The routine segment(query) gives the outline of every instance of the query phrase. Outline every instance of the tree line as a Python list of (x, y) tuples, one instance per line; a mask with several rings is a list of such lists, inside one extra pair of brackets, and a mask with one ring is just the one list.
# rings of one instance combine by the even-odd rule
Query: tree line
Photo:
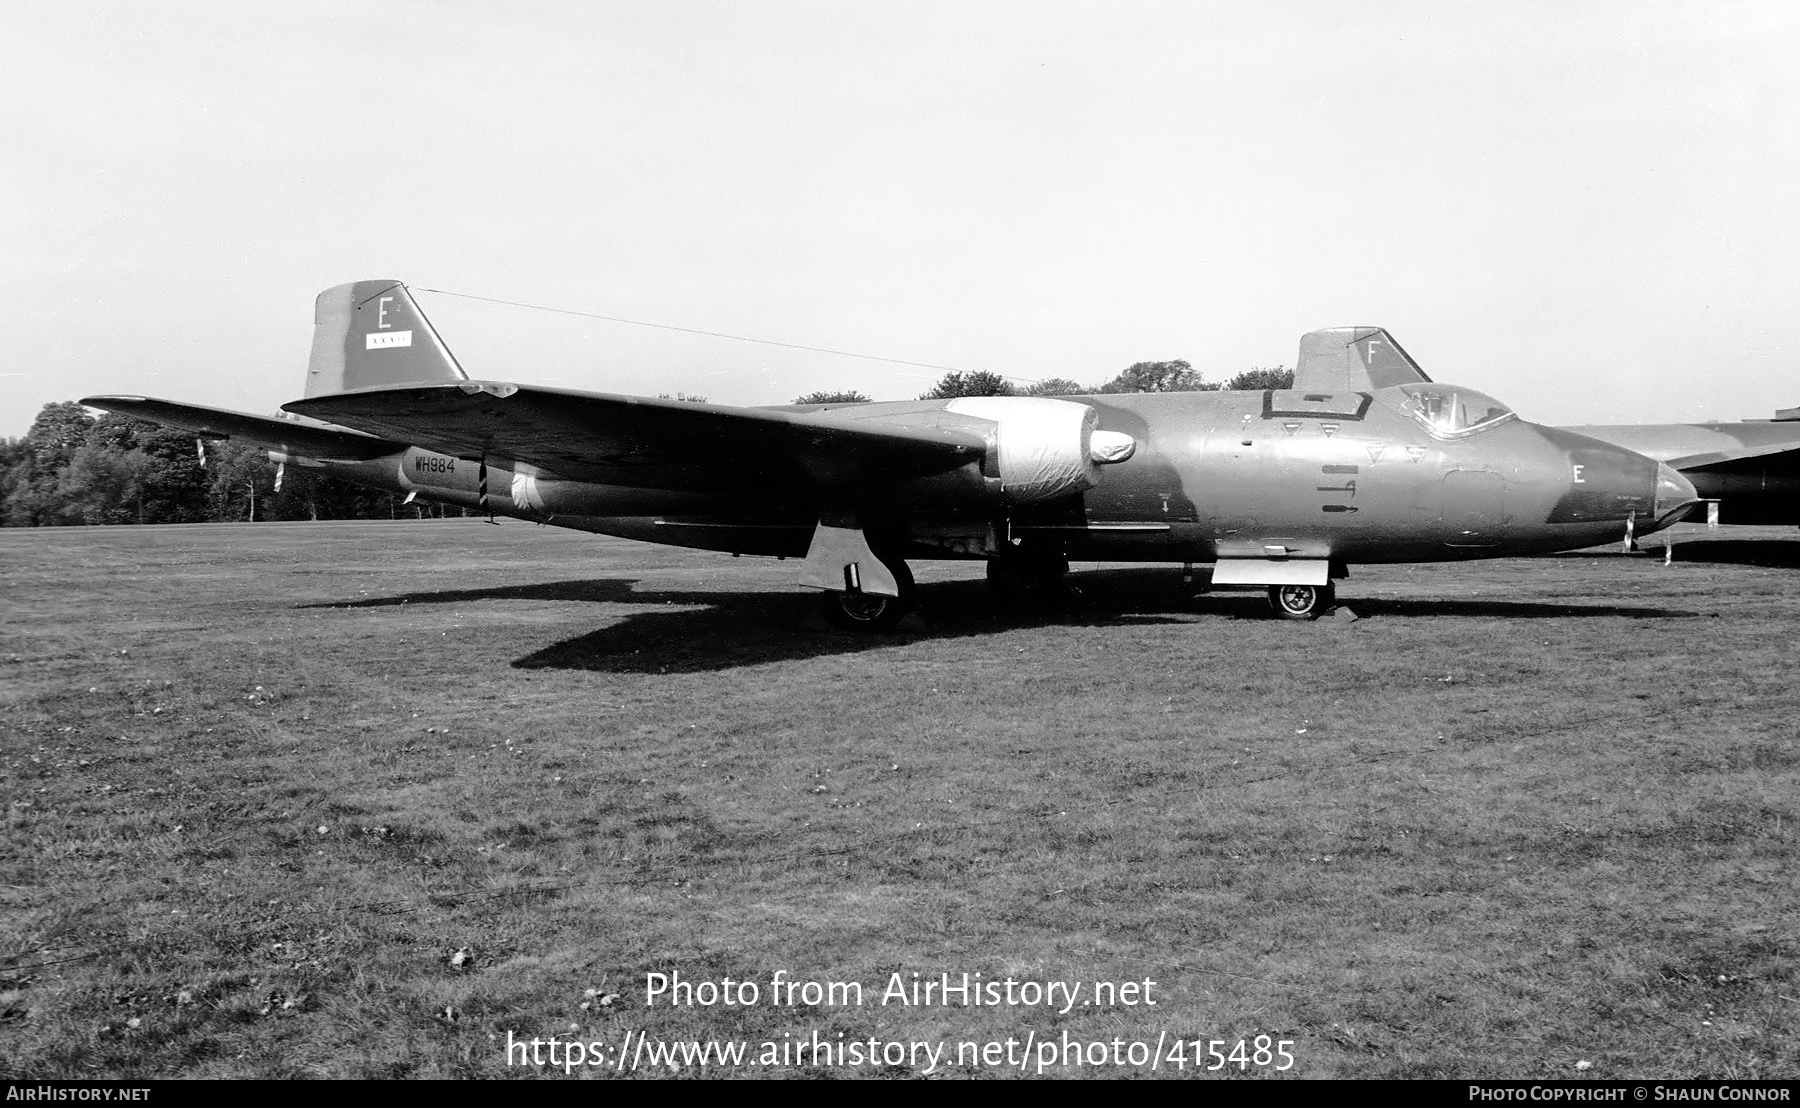
[(360, 487), (295, 464), (278, 468), (264, 448), (232, 442), (205, 442), (203, 453), (194, 435), (110, 412), (96, 417), (74, 401), (46, 404), (23, 439), (0, 440), (0, 524), (13, 527), (112, 524), (288, 520), (412, 518), (445, 513), (436, 505), (400, 505), (401, 497)]
[[(1051, 378), (1028, 383), (1023, 389), (1015, 385), (1012, 379), (986, 370), (949, 372), (918, 399), (926, 400), (986, 396), (1040, 396), (1045, 397), (1160, 392), (1284, 389), (1292, 387), (1294, 372), (1284, 367), (1255, 367), (1220, 383), (1207, 382), (1186, 360), (1136, 362), (1102, 385), (1083, 385), (1067, 378)], [(867, 403), (871, 398), (856, 392), (814, 392), (795, 399), (795, 404)]]
[[(95, 415), (74, 401), (46, 404), (23, 439), (0, 439), (0, 525), (12, 527), (290, 520), (423, 518), (468, 514), (466, 510), (418, 501), (407, 504), (399, 494), (367, 489), (300, 465), (277, 466), (263, 447), (212, 440), (199, 447), (195, 435), (113, 413)], [(968, 396), (1051, 396), (1291, 387), (1293, 373), (1285, 369), (1251, 369), (1222, 384), (1208, 383), (1185, 361), (1137, 362), (1103, 385), (1089, 387), (1057, 377), (1018, 388), (1008, 378), (987, 371), (949, 372), (920, 399), (945, 399)], [(862, 403), (871, 399), (857, 392), (815, 392), (795, 399), (796, 404)], [(701, 397), (679, 394), (676, 399), (702, 401)]]

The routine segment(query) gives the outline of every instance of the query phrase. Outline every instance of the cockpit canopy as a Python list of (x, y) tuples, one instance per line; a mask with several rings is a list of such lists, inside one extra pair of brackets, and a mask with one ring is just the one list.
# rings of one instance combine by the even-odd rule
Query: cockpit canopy
[(1398, 386), (1398, 406), (1436, 437), (1465, 437), (1516, 419), (1516, 413), (1506, 405), (1476, 390), (1449, 384), (1426, 382)]

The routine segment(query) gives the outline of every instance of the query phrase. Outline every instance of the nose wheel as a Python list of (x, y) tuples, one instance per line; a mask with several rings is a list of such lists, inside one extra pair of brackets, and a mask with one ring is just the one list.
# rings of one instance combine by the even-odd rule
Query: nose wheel
[(1300, 585), (1274, 585), (1269, 587), (1270, 604), (1279, 616), (1286, 619), (1303, 621), (1315, 619), (1326, 611), (1334, 601), (1334, 587), (1329, 584), (1322, 586)]

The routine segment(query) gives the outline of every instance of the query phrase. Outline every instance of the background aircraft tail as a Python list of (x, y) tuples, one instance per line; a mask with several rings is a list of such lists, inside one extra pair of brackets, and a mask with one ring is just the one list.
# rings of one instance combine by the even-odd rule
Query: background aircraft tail
[(360, 281), (327, 289), (316, 298), (314, 335), (304, 394), (305, 398), (372, 388), (425, 383), (437, 384), (469, 379), (400, 281), (386, 279)]
[(1309, 332), (1302, 336), (1293, 389), (1325, 393), (1372, 391), (1392, 385), (1431, 381), (1396, 341), (1381, 327), (1360, 326), (1326, 329)]

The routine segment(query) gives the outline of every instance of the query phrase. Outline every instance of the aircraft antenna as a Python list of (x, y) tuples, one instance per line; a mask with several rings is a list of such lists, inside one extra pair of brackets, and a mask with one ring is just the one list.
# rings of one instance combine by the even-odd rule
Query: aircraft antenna
[[(961, 367), (923, 362), (814, 346), (613, 316), (599, 313), (569, 309), (417, 286), (410, 286), (414, 290), (514, 307), (612, 322), (793, 349), (949, 372), (971, 372)], [(1039, 379), (994, 373), (1009, 380), (1037, 383)]]

